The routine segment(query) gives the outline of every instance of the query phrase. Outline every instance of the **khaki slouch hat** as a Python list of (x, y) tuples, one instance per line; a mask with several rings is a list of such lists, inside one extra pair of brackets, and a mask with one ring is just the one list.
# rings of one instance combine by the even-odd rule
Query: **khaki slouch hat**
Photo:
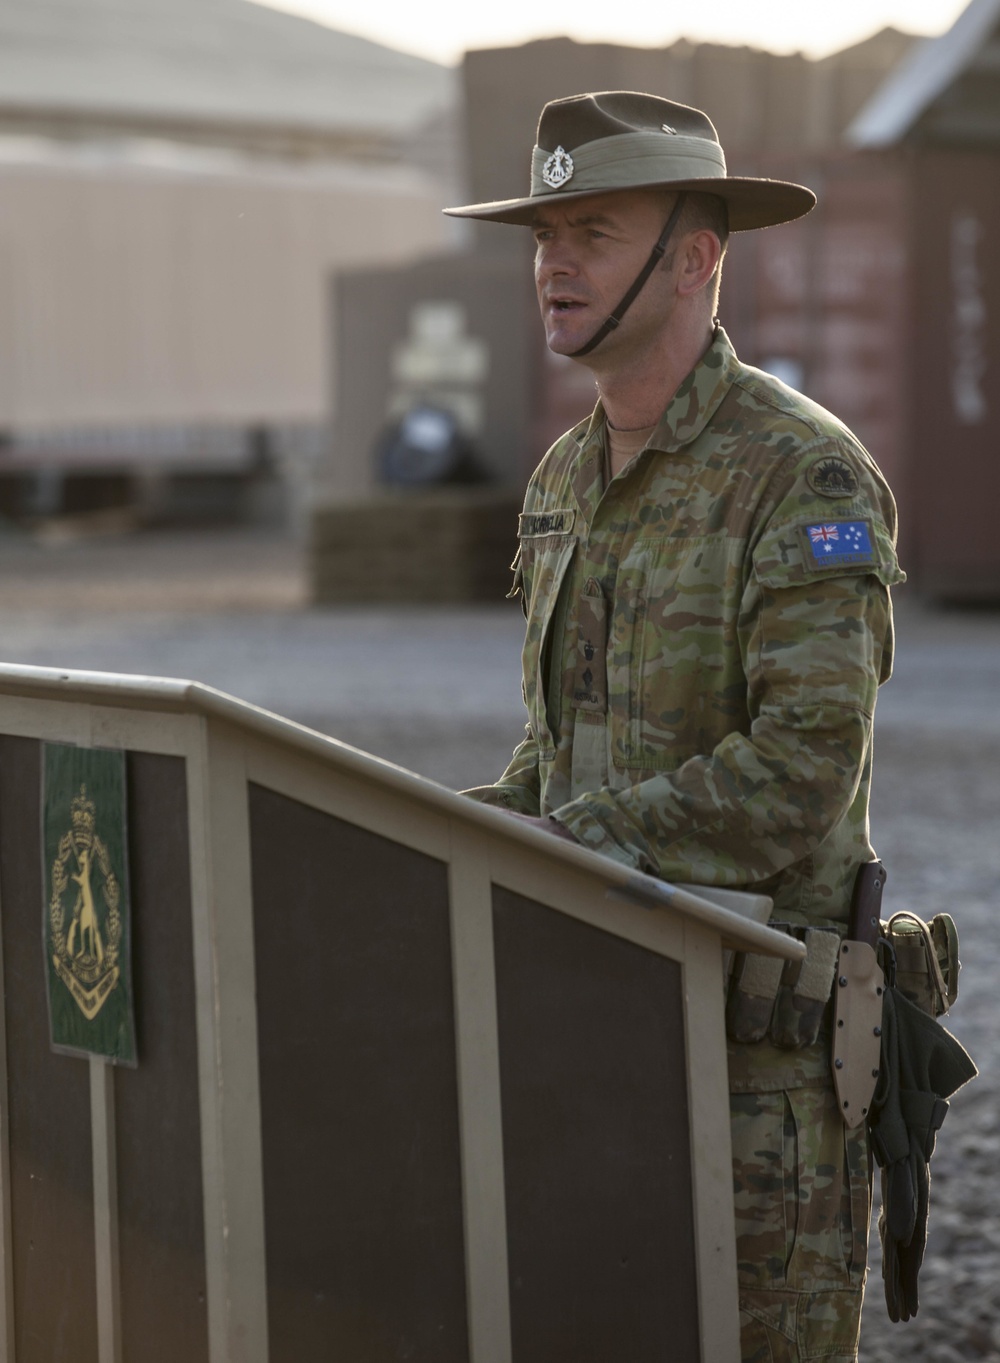
[(531, 187), (528, 197), (445, 209), (448, 215), (530, 226), (539, 207), (608, 192), (638, 189), (684, 190), (716, 195), (727, 203), (730, 231), (741, 231), (775, 225), (802, 217), (817, 201), (810, 189), (790, 182), (727, 175), (725, 157), (712, 121), (699, 110), (646, 93), (614, 91), (578, 95), (550, 102), (542, 108), (532, 160)]

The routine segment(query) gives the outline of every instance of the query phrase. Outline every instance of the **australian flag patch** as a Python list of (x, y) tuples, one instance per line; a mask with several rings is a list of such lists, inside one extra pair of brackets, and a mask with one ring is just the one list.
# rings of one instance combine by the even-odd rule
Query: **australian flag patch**
[(875, 557), (871, 536), (870, 523), (865, 520), (832, 521), (806, 525), (804, 529), (811, 560), (814, 566), (840, 567), (852, 564), (874, 564)]

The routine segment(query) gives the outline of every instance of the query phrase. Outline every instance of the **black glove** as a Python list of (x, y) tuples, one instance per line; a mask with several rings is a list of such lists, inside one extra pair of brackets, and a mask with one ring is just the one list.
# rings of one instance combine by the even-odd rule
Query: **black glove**
[(873, 1100), (870, 1124), (873, 1150), (881, 1169), (882, 1205), (879, 1220), (886, 1302), (891, 1321), (909, 1320), (918, 1310), (917, 1278), (925, 1248), (929, 1206), (929, 1162), (948, 1107), (946, 1099), (978, 1072), (959, 1041), (892, 987), (884, 994), (882, 1049), (879, 1080)]
[(917, 1280), (925, 1249), (929, 1208), (929, 1160), (939, 1128), (949, 1107), (947, 1102), (922, 1093), (903, 1093), (901, 1104), (910, 1135), (910, 1148), (906, 1157), (888, 1163), (881, 1169), (881, 1207), (878, 1224), (882, 1248), (882, 1270), (888, 1314), (893, 1322), (909, 1320), (918, 1310)]

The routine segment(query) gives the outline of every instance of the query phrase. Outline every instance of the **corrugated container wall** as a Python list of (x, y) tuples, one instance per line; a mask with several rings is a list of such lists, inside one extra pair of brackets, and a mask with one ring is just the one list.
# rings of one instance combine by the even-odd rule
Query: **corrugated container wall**
[(909, 354), (910, 276), (907, 212), (907, 181), (896, 160), (836, 154), (812, 158), (758, 158), (752, 173), (798, 180), (817, 190), (818, 208), (798, 223), (733, 237), (724, 277), (720, 314), (744, 360), (777, 375), (830, 410), (858, 436), (888, 478), (903, 512), (902, 549), (914, 541), (907, 524), (910, 495), (907, 398)]
[(917, 565), (920, 588), (942, 598), (1000, 600), (1000, 547), (995, 510), (1000, 502), (1000, 203), (1000, 154), (925, 150), (912, 155), (912, 226), (914, 261), (914, 324), (912, 336), (913, 517), (921, 554)]

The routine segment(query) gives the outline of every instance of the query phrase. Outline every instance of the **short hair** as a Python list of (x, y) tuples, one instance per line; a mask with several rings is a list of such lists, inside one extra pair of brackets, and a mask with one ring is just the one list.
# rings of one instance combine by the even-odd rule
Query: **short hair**
[[(717, 307), (721, 282), (722, 267), (729, 239), (729, 221), (727, 204), (720, 196), (702, 192), (688, 192), (676, 229), (678, 237), (686, 233), (699, 230), (709, 230), (718, 238), (721, 248), (720, 258), (713, 276), (709, 282), (712, 292), (711, 298), (713, 314)], [(665, 256), (663, 264), (668, 269), (672, 267), (674, 256), (672, 251)], [(675, 192), (663, 190), (664, 199), (673, 205)]]
[(727, 203), (721, 197), (709, 193), (697, 192), (689, 192), (681, 215), (679, 227), (681, 232), (706, 229), (712, 231), (719, 240), (724, 253), (727, 246), (729, 234), (729, 220)]

